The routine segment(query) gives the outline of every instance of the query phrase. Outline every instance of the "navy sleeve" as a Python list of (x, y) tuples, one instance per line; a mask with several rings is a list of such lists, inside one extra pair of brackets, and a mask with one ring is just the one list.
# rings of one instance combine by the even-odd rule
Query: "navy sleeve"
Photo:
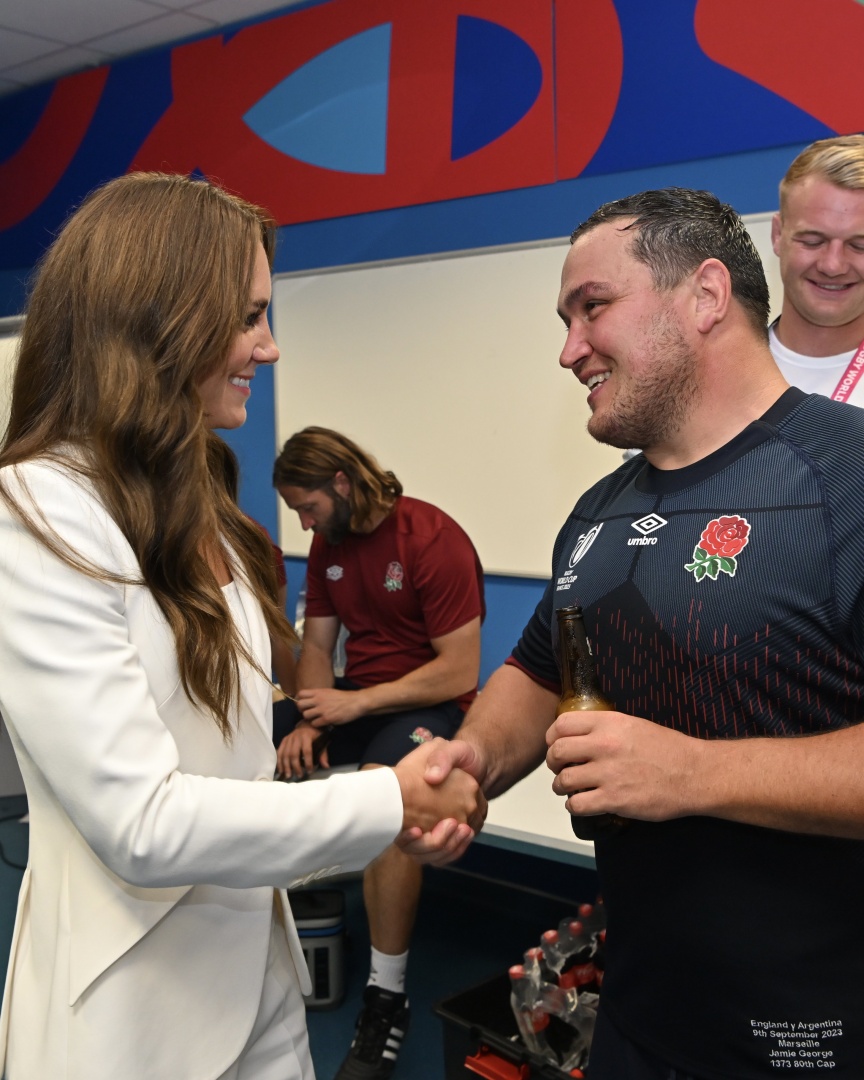
[(552, 594), (553, 584), (550, 580), (542, 597), (511, 655), (512, 661), (536, 681), (550, 689), (560, 691), (560, 674), (552, 647), (551, 628), (551, 616), (553, 603)]

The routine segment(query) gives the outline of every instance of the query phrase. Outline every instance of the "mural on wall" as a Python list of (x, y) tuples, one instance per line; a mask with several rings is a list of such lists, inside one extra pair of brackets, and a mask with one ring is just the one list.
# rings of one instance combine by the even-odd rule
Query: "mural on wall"
[(856, 91), (853, 61), (864, 45), (864, 6), (856, 0), (759, 0), (670, 0), (661, 11), (642, 0), (438, 0), (432, 5), (405, 4), (403, 0), (332, 0), (320, 5), (59, 80), (0, 101), (0, 268), (30, 266), (73, 204), (100, 182), (133, 169), (161, 169), (209, 176), (270, 209), (281, 225), (540, 185), (573, 178), (789, 144), (864, 128), (864, 100)]

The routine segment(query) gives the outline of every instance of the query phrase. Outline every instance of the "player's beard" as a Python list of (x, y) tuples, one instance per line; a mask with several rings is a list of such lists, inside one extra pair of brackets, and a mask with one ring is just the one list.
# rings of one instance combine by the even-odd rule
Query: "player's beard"
[(613, 369), (610, 389), (614, 389), (614, 398), (590, 418), (587, 427), (589, 432), (597, 441), (623, 449), (646, 449), (663, 442), (679, 431), (702, 394), (696, 360), (671, 314), (667, 312), (656, 316), (644, 348), (652, 361), (640, 365), (640, 375), (618, 373)]
[(349, 500), (334, 491), (332, 495), (333, 507), (332, 513), (325, 524), (319, 526), (319, 530), (329, 545), (336, 545), (342, 542), (351, 531), (350, 523), (352, 514), (352, 508)]

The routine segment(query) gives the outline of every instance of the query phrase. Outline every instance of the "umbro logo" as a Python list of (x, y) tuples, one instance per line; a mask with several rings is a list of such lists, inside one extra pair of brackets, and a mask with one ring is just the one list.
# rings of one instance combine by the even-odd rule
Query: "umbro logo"
[(631, 527), (635, 529), (642, 534), (640, 537), (635, 537), (628, 540), (628, 546), (640, 546), (653, 545), (657, 543), (657, 537), (647, 535), (665, 526), (669, 522), (657, 514), (651, 513), (631, 523)]
[(651, 513), (630, 524), (632, 527), (642, 534), (646, 535), (664, 526), (669, 522), (657, 514)]

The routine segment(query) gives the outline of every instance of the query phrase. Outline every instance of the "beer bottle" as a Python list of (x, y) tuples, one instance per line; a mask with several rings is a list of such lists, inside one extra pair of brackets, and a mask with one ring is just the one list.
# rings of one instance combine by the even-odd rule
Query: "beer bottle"
[[(562, 683), (562, 695), (556, 711), (556, 716), (571, 711), (611, 711), (615, 707), (602, 694), (595, 671), (593, 659), (585, 630), (581, 606), (568, 606), (557, 609), (559, 637), (559, 655)], [(583, 816), (571, 815), (571, 822), (574, 834), (581, 839), (591, 840), (617, 832), (625, 822), (618, 815), (606, 814)]]

